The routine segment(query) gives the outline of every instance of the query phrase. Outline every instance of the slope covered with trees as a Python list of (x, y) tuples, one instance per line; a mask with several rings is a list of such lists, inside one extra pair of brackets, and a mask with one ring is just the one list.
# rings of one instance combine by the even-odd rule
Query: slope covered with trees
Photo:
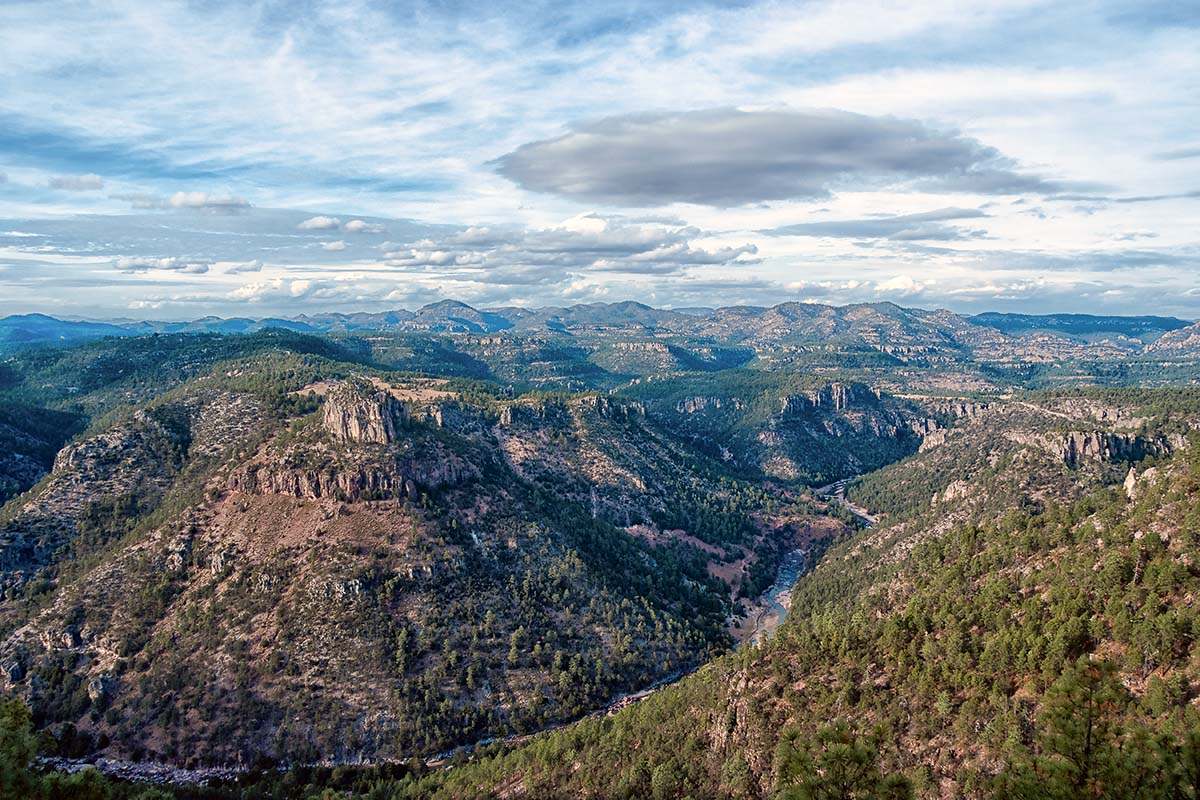
[[(541, 332), (537, 341), (454, 332), (322, 337), (274, 330), (234, 337), (194, 334), (98, 341), (75, 349), (25, 351), (3, 362), (1, 431), (33, 465), (0, 513), (0, 687), (23, 700), (0, 713), (0, 786), (62, 797), (68, 778), (41, 774), (30, 760), (30, 735), (44, 755), (107, 755), (190, 766), (227, 762), (248, 771), (232, 785), (173, 789), (181, 797), (804, 797), (1190, 797), (1196, 792), (1200, 525), (1200, 399), (1195, 390), (1079, 390), (944, 397), (938, 382), (958, 368), (971, 331), (943, 315), (861, 306), (844, 319), (820, 309), (716, 314), (713, 318), (759, 350), (751, 362), (744, 348), (622, 346), (602, 324), (572, 343)], [(789, 620), (766, 644), (730, 652), (729, 622), (771, 581), (783, 553), (798, 547), (823, 557), (792, 593)], [(822, 347), (784, 330), (800, 317), (853, 336), (854, 368), (792, 369)], [(805, 486), (866, 472), (846, 493), (882, 521), (851, 536), (850, 512), (809, 497)], [(942, 331), (940, 351), (888, 352), (866, 344), (875, 330)], [(143, 789), (87, 776), (69, 779), (76, 795), (131, 797)], [(630, 691), (685, 677), (612, 715), (586, 716)], [(661, 369), (610, 392), (546, 391), (549, 387), (615, 385), (616, 378)], [(797, 347), (772, 361), (769, 342)], [(879, 384), (923, 389), (889, 395)], [(520, 364), (532, 346), (544, 361)]]
[[(1155, 462), (1141, 461), (1129, 483), (1052, 481), (1068, 466), (1032, 445), (1006, 472), (979, 477), (970, 489), (977, 502), (936, 515), (910, 514), (837, 546), (797, 588), (792, 613), (777, 637), (763, 647), (724, 657), (683, 682), (614, 717), (587, 722), (443, 775), (394, 786), (395, 796), (477, 797), (500, 791), (510, 796), (681, 797), (827, 796), (1178, 797), (1196, 791), (1198, 718), (1193, 702), (1200, 673), (1193, 643), (1200, 626), (1200, 568), (1200, 450), (1193, 438), (1189, 447)], [(1010, 489), (1017, 477), (1032, 490), (1024, 507), (1009, 506)], [(855, 764), (849, 794), (829, 788)]]
[(599, 395), (519, 395), (494, 385), (413, 377), (306, 353), (269, 351), (223, 360), (145, 403), (98, 412), (88, 433), (64, 448), (44, 481), (6, 506), (0, 519), (0, 556), (3, 686), (29, 700), (36, 722), (60, 736), (68, 725), (73, 749), (183, 764), (409, 758), (499, 735), (524, 733), (581, 715), (620, 695), (691, 669), (727, 647), (735, 594), (753, 591), (817, 509), (799, 497), (772, 497), (658, 427), (634, 404)]

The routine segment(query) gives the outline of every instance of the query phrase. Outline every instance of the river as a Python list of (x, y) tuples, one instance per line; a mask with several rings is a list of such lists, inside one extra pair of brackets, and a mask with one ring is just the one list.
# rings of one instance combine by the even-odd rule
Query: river
[(786, 554), (780, 564), (775, 582), (760, 598), (756, 605), (757, 611), (753, 633), (742, 642), (740, 646), (754, 646), (766, 641), (777, 627), (784, 621), (790, 607), (791, 594), (798, 579), (807, 570), (807, 550), (797, 549)]

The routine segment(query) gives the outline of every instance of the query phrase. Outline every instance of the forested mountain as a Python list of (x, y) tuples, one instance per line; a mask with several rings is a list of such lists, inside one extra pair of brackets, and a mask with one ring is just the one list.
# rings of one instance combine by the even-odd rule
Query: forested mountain
[[(66, 393), (66, 403), (92, 413), (90, 430), (59, 452), (47, 477), (7, 506), (0, 521), (4, 687), (28, 697), (39, 723), (72, 726), (74, 740), (113, 756), (206, 763), (407, 758), (497, 735), (530, 731), (590, 710), (618, 695), (692, 668), (728, 645), (745, 597), (760, 593), (787, 545), (845, 529), (812, 516), (824, 507), (799, 495), (768, 493), (648, 419), (640, 403), (606, 395), (521, 394), (487, 384), (407, 376), (313, 354), (310, 339), (268, 336), (231, 359), (198, 358), (173, 387), (140, 404), (141, 372), (126, 363), (117, 382), (102, 380)], [(24, 378), (41, 386), (49, 366), (33, 362)], [(134, 401), (108, 410), (113, 396)]]
[[(392, 319), (390, 331), (307, 332), (272, 329), (243, 333), (164, 332), (17, 351), (0, 363), (0, 593), (0, 690), (15, 701), (0, 709), (0, 789), (60, 797), (68, 784), (133, 797), (139, 785), (38, 772), (33, 750), (67, 768), (103, 757), (116, 775), (212, 783), (170, 790), (182, 797), (567, 797), (1140, 797), (1191, 797), (1197, 781), (1195, 597), (1200, 597), (1200, 403), (1188, 359), (1067, 362), (1012, 348), (1098, 348), (1096, 342), (1039, 330), (1021, 339), (949, 314), (886, 305), (661, 312), (634, 304), (522, 313), (445, 303)], [(1095, 757), (1073, 761), (1080, 725), (1097, 733)], [(1131, 383), (1175, 383), (1175, 388), (1122, 388)]]
[(1187, 321), (1172, 317), (1148, 316), (1099, 316), (1084, 314), (1064, 314), (1034, 315), (992, 312), (975, 315), (967, 318), (974, 324), (992, 327), (1007, 333), (1038, 330), (1055, 331), (1078, 336), (1089, 336), (1118, 335), (1153, 340), (1168, 332), (1187, 327)]
[(78, 321), (64, 321), (42, 314), (24, 314), (0, 318), (0, 353), (53, 344), (71, 345), (82, 341), (111, 336), (127, 336), (136, 335), (135, 331), (116, 324)]
[(55, 343), (70, 344), (93, 338), (157, 333), (247, 333), (273, 327), (313, 333), (424, 333), (597, 338), (601, 340), (660, 341), (664, 346), (697, 343), (758, 349), (810, 345), (861, 346), (916, 362), (1042, 360), (1047, 358), (1109, 361), (1143, 356), (1152, 351), (1154, 342), (1168, 333), (1187, 328), (1190, 322), (1171, 317), (1128, 317), (1079, 314), (1033, 315), (988, 313), (967, 317), (942, 310), (930, 311), (882, 303), (841, 306), (791, 302), (771, 307), (730, 307), (681, 311), (657, 309), (635, 302), (581, 304), (567, 307), (477, 309), (459, 301), (445, 300), (410, 311), (308, 315), (295, 318), (229, 319), (210, 317), (184, 322), (68, 322), (37, 314), (0, 318), (0, 353)]
[[(788, 621), (770, 643), (719, 659), (695, 675), (615, 716), (590, 721), (452, 771), (396, 784), (382, 797), (768, 797), (1184, 797), (1200, 789), (1200, 722), (1193, 704), (1200, 669), (1193, 644), (1200, 620), (1195, 601), (1200, 589), (1195, 553), (1200, 533), (1200, 453), (1195, 432), (1153, 455), (1110, 450), (1078, 460), (1047, 444), (1069, 432), (1060, 397), (985, 413), (935, 447), (878, 474), (852, 494), (863, 499), (882, 499), (897, 475), (914, 476), (906, 491), (919, 501), (893, 511), (882, 526), (862, 532), (834, 548), (797, 587)], [(1087, 411), (1146, 421), (1165, 411), (1183, 426), (1197, 429), (1195, 410), (1174, 418), (1175, 397), (1132, 395), (1088, 400)], [(975, 425), (1012, 444), (981, 461), (955, 439), (970, 440)], [(1169, 437), (1174, 425), (1146, 422), (1145, 433)]]

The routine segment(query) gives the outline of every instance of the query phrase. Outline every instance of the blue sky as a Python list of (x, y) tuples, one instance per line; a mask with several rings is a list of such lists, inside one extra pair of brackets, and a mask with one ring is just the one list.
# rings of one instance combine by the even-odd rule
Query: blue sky
[(78, 316), (175, 318), (408, 308), (448, 296), (479, 305), (538, 305), (632, 299), (665, 306), (876, 301), (973, 311), (1200, 314), (1200, 2), (895, 2), (719, 3), (13, 2), (0, 3), (0, 313), (39, 311)]

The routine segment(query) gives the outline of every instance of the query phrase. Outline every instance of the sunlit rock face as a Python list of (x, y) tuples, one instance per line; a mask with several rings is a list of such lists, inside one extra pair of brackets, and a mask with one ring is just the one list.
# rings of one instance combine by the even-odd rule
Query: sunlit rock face
[(387, 392), (366, 381), (353, 379), (344, 382), (330, 393), (324, 405), (324, 426), (336, 440), (388, 444), (398, 439), (403, 424), (408, 415), (406, 406)]

